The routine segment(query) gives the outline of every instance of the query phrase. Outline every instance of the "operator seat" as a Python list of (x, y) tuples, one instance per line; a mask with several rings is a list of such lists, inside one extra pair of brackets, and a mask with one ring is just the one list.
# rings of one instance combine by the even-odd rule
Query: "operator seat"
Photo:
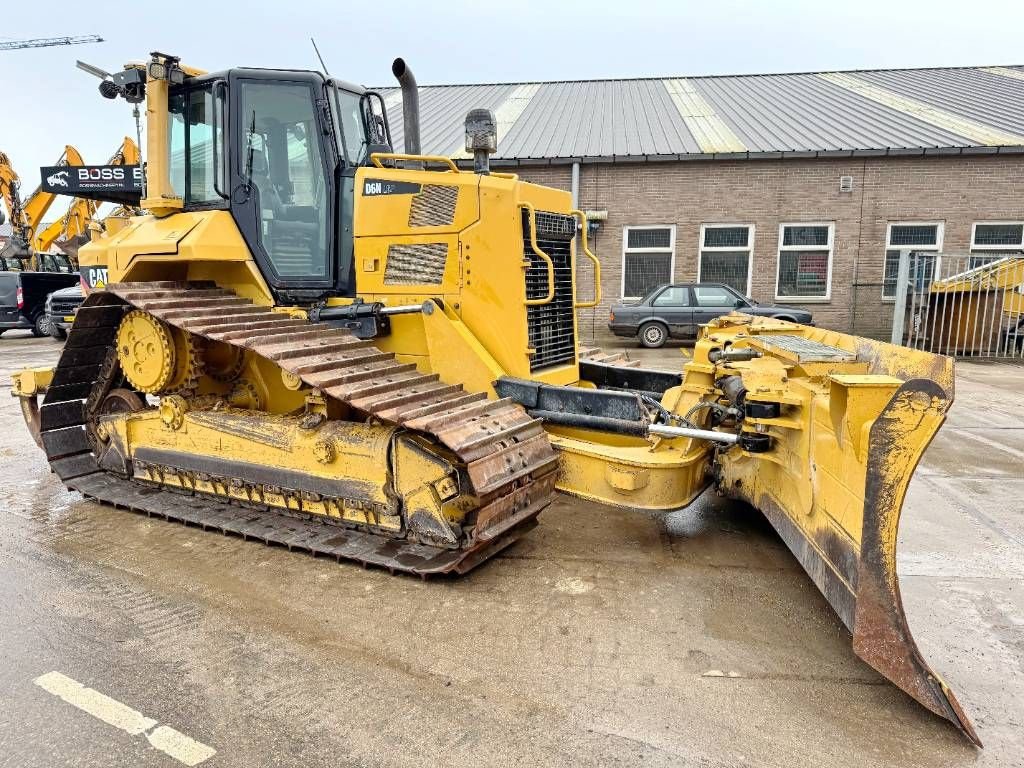
[(283, 275), (314, 276), (323, 271), (321, 254), (321, 227), (315, 222), (303, 221), (302, 208), (284, 204), (269, 173), (269, 166), (264, 151), (252, 150), (252, 181), (259, 191), (259, 200), (263, 242), (273, 261), (276, 270)]

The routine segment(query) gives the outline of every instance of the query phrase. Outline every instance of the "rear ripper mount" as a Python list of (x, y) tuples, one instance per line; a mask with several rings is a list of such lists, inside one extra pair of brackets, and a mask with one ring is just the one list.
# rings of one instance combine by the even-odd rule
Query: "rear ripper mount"
[[(299, 550), (420, 575), (468, 572), (535, 526), (537, 516), (553, 499), (558, 460), (539, 421), (508, 400), (488, 400), (483, 393), (468, 393), (459, 385), (439, 384), (437, 376), (418, 373), (348, 332), (274, 312), (209, 283), (152, 282), (107, 285), (107, 291), (91, 293), (79, 310), (39, 412), (40, 437), (51, 468), (67, 486), (89, 498), (118, 507)], [(473, 528), (456, 549), (344, 527), (315, 516), (267, 507), (239, 506), (227, 498), (158, 487), (138, 480), (130, 459), (107, 460), (96, 431), (106, 398), (122, 379), (114, 341), (123, 316), (132, 308), (148, 312), (170, 326), (260, 355), (294, 376), (370, 418), (394, 425), (442, 446), (457, 458), (479, 504)], [(393, 361), (396, 373), (377, 369), (369, 379), (360, 373), (370, 355), (375, 362)]]

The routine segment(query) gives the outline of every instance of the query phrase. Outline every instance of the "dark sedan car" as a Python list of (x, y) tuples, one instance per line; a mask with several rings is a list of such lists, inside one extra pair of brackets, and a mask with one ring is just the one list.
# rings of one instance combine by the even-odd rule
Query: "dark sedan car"
[(84, 300), (84, 296), (80, 283), (51, 293), (46, 299), (45, 308), (50, 334), (54, 339), (61, 340), (66, 339), (68, 330), (73, 322), (75, 313)]
[(643, 346), (651, 348), (661, 347), (668, 338), (696, 338), (700, 325), (735, 310), (751, 315), (771, 317), (808, 325), (812, 324), (812, 317), (809, 312), (792, 307), (762, 305), (742, 295), (729, 286), (715, 283), (686, 283), (659, 286), (638, 303), (618, 304), (612, 306), (608, 327), (616, 336), (637, 337)]

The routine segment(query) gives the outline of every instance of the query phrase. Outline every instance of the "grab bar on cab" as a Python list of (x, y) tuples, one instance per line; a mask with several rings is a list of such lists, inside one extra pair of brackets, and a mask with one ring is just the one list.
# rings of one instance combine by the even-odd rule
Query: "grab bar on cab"
[(382, 160), (395, 160), (410, 161), (422, 163), (434, 163), (446, 165), (451, 172), (460, 173), (459, 169), (451, 158), (443, 156), (429, 155), (419, 155), (400, 153), (394, 153), (376, 152), (371, 154), (370, 158), (374, 165), (379, 168), (384, 168)]
[[(537, 306), (549, 304), (554, 299), (555, 291), (555, 284), (554, 265), (552, 259), (538, 246), (536, 235), (536, 212), (534, 206), (528, 202), (520, 202), (519, 207), (528, 211), (529, 223), (530, 245), (534, 254), (545, 262), (547, 271), (548, 292), (544, 298), (536, 299), (526, 298), (525, 306)], [(523, 268), (529, 268), (530, 262), (525, 260)]]

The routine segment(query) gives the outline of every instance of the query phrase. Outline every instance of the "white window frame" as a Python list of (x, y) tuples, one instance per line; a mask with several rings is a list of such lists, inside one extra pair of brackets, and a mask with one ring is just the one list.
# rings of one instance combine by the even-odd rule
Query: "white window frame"
[[(970, 251), (1001, 250), (1010, 250), (1017, 248), (1024, 250), (1024, 221), (977, 221), (972, 224)], [(976, 244), (976, 230), (979, 225), (1010, 225), (1022, 227), (1022, 241), (1016, 245), (994, 244)]]
[(619, 294), (622, 300), (633, 299), (642, 299), (644, 296), (625, 296), (624, 293), (626, 272), (625, 267), (625, 262), (627, 254), (658, 253), (663, 253), (666, 248), (628, 248), (628, 235), (631, 230), (670, 229), (670, 243), (668, 249), (671, 253), (669, 283), (673, 282), (675, 278), (676, 236), (676, 224), (653, 224), (651, 225), (624, 225), (622, 231), (622, 245), (620, 287)]
[[(889, 221), (887, 225), (882, 265), (882, 281), (881, 292), (883, 301), (894, 302), (896, 296), (885, 296), (885, 262), (888, 250), (906, 250), (942, 253), (944, 234), (944, 221)], [(894, 226), (936, 226), (936, 244), (932, 246), (895, 246), (891, 245), (891, 231)], [(935, 275), (941, 274), (941, 256), (935, 261)]]
[[(835, 222), (826, 221), (816, 222), (786, 222), (780, 223), (778, 231), (778, 249), (776, 263), (775, 301), (782, 303), (829, 303), (831, 299), (831, 286), (834, 256), (834, 244)], [(786, 227), (828, 227), (826, 291), (824, 296), (784, 296), (779, 293), (779, 288), (781, 268), (781, 254), (785, 251), (825, 251), (827, 246), (784, 246), (784, 232)]]
[[(701, 283), (702, 255), (704, 250), (711, 252), (731, 252), (746, 250), (748, 254), (748, 279), (744, 296), (751, 298), (753, 266), (754, 245), (756, 232), (755, 224), (740, 222), (720, 222), (718, 223), (701, 223), (698, 244), (696, 282)], [(748, 230), (748, 244), (746, 248), (725, 246), (719, 247), (704, 247), (706, 229), (727, 228), (746, 227)]]

